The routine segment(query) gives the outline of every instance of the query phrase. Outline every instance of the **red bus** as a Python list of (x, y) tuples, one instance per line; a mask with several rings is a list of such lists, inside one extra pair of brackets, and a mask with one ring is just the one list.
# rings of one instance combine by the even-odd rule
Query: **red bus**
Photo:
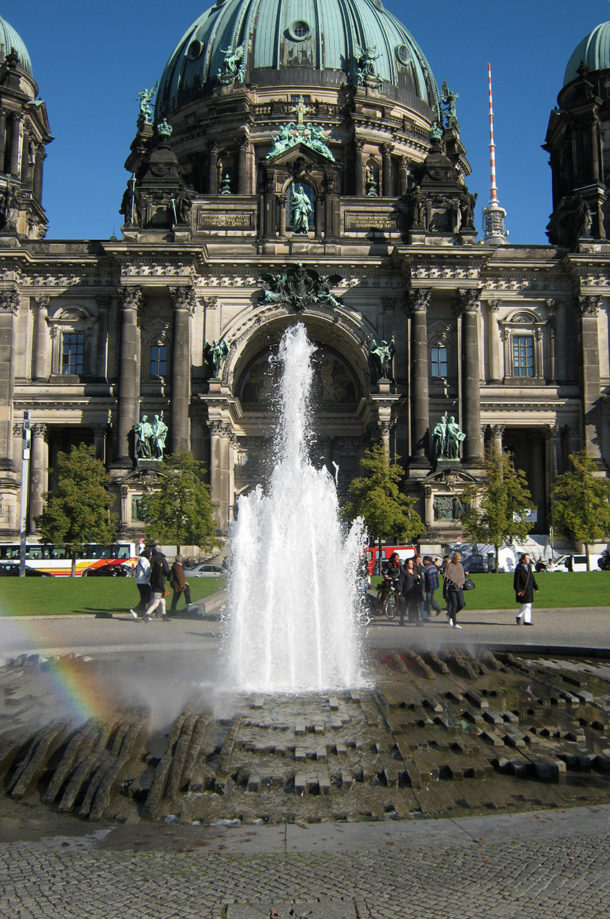
[[(388, 561), (393, 553), (397, 552), (403, 564), (406, 558), (415, 557), (418, 551), (416, 546), (412, 545), (389, 545), (387, 546), (382, 546), (381, 555), (381, 566)], [(369, 576), (382, 573), (378, 562), (379, 550), (379, 546), (372, 546), (364, 550), (368, 561), (368, 572)]]

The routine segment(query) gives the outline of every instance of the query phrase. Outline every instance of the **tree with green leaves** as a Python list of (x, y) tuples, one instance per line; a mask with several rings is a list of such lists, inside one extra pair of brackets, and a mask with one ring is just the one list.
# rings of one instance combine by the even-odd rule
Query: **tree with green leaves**
[(532, 524), (526, 519), (533, 506), (533, 502), (524, 472), (515, 468), (511, 454), (490, 446), (486, 450), (480, 465), (484, 473), (482, 481), (467, 486), (463, 494), (465, 509), (461, 518), (462, 524), (473, 541), (492, 544), (495, 549), (495, 570), (498, 571), (499, 546), (526, 539)]
[(140, 514), (146, 523), (149, 536), (156, 542), (177, 545), (179, 552), (181, 545), (196, 545), (207, 550), (219, 545), (209, 487), (205, 480), (205, 470), (203, 464), (194, 458), (190, 451), (166, 456), (157, 468), (162, 482), (160, 488), (143, 496)]
[(416, 501), (400, 492), (399, 485), (404, 475), (404, 469), (397, 463), (390, 463), (385, 447), (380, 442), (365, 451), (361, 464), (366, 473), (363, 477), (356, 478), (349, 484), (350, 500), (345, 504), (344, 515), (351, 520), (361, 515), (364, 520), (371, 538), (378, 542), (380, 559), (383, 542), (414, 540), (426, 529), (420, 516), (414, 508)]
[(553, 525), (558, 532), (575, 542), (583, 543), (585, 547), (587, 570), (590, 570), (589, 553), (589, 543), (600, 541), (610, 536), (610, 479), (600, 474), (595, 463), (583, 449), (569, 456), (570, 468), (556, 478), (551, 497)]
[(55, 486), (53, 490), (42, 495), (47, 505), (36, 521), (43, 543), (63, 543), (70, 547), (72, 558), (71, 576), (75, 575), (76, 559), (79, 550), (88, 543), (112, 544), (116, 537), (116, 521), (110, 510), (113, 500), (108, 490), (110, 480), (102, 462), (93, 456), (89, 445), (82, 443), (71, 448), (70, 453), (58, 453), (56, 465), (50, 472)]

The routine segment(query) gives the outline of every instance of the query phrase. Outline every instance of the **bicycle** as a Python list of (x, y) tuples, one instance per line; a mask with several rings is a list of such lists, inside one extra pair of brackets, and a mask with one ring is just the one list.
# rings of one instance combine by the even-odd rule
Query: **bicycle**
[(384, 616), (390, 621), (400, 614), (400, 594), (398, 588), (398, 584), (389, 579), (385, 579), (376, 587), (379, 594), (377, 608), (377, 616)]

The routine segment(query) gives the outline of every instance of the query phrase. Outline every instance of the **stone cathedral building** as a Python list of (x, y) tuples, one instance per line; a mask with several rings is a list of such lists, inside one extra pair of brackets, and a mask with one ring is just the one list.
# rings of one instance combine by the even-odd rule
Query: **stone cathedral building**
[[(142, 92), (136, 132), (127, 157), (122, 239), (53, 241), (42, 204), (43, 164), (51, 130), (23, 39), (0, 19), (0, 539), (13, 539), (20, 525), (22, 421), (27, 410), (33, 427), (27, 518), (33, 535), (57, 452), (83, 441), (90, 444), (112, 474), (123, 536), (139, 536), (138, 499), (155, 478), (154, 468), (134, 457), (133, 430), (143, 415), (159, 415), (168, 427), (167, 450), (189, 450), (206, 463), (221, 532), (226, 532), (239, 495), (263, 477), (270, 448), (272, 368), (268, 359), (286, 327), (300, 320), (317, 346), (315, 462), (338, 463), (340, 488), (346, 488), (366, 447), (381, 439), (406, 468), (405, 490), (417, 496), (429, 543), (450, 539), (461, 529), (455, 507), (489, 441), (509, 450), (526, 473), (536, 505), (538, 532), (548, 530), (549, 491), (571, 452), (585, 446), (605, 475), (610, 461), (610, 242), (610, 22), (597, 27), (573, 52), (546, 134), (553, 193), (548, 246), (507, 245), (501, 219), (481, 241), (474, 226), (475, 199), (468, 191), (469, 168), (452, 90), (438, 84), (416, 39), (378, 0), (311, 0), (299, 4), (274, 0), (219, 0), (184, 32), (154, 90)], [(465, 435), (459, 461), (434, 460), (431, 433), (444, 414), (455, 417)], [(384, 361), (374, 361), (379, 346), (386, 349)]]

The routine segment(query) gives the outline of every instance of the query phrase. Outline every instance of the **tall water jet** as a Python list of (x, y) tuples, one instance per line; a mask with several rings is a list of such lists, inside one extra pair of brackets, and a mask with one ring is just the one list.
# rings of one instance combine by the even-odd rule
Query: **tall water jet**
[(275, 437), (275, 464), (267, 494), (260, 484), (250, 495), (239, 497), (237, 518), (231, 538), (232, 568), (228, 591), (227, 676), (233, 689), (250, 692), (297, 692), (354, 687), (364, 685), (358, 617), (357, 571), (366, 539), (362, 522), (357, 520), (346, 534), (340, 518), (335, 482), (326, 468), (315, 469), (309, 459), (310, 415), (314, 345), (308, 340), (305, 327), (299, 323), (286, 330), (280, 343), (278, 359), (283, 366), (278, 396), (278, 422)]

